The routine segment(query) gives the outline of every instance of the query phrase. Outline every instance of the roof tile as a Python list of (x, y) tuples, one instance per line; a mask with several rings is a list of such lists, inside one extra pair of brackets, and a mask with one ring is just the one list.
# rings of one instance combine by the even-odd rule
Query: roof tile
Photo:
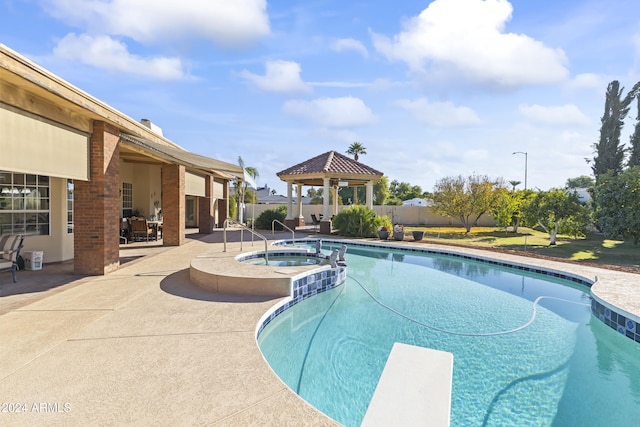
[(383, 173), (375, 169), (354, 160), (342, 154), (335, 151), (329, 151), (286, 169), (276, 174), (279, 177), (294, 175), (310, 174), (317, 173), (353, 174), (366, 175), (383, 175)]

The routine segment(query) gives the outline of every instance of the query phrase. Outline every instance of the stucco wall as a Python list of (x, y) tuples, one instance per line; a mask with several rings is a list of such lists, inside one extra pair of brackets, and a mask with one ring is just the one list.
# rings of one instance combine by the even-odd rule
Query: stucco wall
[[(409, 206), (389, 206), (385, 205), (372, 207), (379, 216), (387, 215), (392, 222), (407, 225), (446, 226), (461, 226), (461, 223), (455, 219), (438, 215), (434, 213), (430, 207)], [(247, 204), (245, 210), (245, 218), (256, 218), (263, 212), (268, 209), (272, 209), (287, 205), (269, 204)], [(302, 205), (303, 215), (307, 224), (312, 224), (311, 214), (320, 214), (323, 209), (323, 205)], [(493, 218), (487, 215), (483, 215), (478, 222), (478, 226), (485, 226), (490, 227), (495, 225)], [(348, 206), (339, 206), (337, 211), (340, 211)], [(296, 206), (294, 202), (293, 209), (295, 213)]]

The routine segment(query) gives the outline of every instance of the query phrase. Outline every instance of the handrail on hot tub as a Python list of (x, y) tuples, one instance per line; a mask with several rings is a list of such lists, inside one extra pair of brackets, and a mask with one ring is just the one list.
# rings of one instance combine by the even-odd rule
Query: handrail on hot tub
[(240, 226), (241, 235), (240, 236), (240, 249), (242, 252), (243, 234), (243, 230), (247, 230), (251, 233), (264, 241), (265, 245), (265, 260), (268, 265), (268, 242), (266, 237), (241, 223), (237, 222), (230, 218), (227, 218), (223, 224), (224, 229), (223, 234), (224, 245), (223, 252), (226, 252), (226, 245), (227, 241), (226, 234), (227, 227), (229, 223), (233, 223)]
[(275, 228), (274, 226), (276, 222), (283, 226), (286, 229), (292, 232), (292, 240), (295, 241), (295, 234), (294, 230), (287, 226), (283, 223), (277, 219), (274, 219), (272, 222), (272, 234), (275, 234)]

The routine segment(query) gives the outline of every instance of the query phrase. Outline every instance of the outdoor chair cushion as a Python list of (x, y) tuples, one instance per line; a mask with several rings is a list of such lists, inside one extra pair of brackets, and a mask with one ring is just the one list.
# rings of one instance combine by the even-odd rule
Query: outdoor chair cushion
[(18, 264), (17, 260), (23, 243), (24, 236), (20, 235), (8, 235), (6, 236), (0, 236), (0, 250), (2, 254), (0, 258), (0, 271), (12, 271), (13, 281), (15, 284), (17, 280), (16, 273), (18, 269)]
[(0, 251), (3, 251), (2, 258), (10, 262), (15, 262), (17, 258), (17, 251), (21, 241), (22, 236), (18, 235), (7, 235), (3, 236), (0, 236)]

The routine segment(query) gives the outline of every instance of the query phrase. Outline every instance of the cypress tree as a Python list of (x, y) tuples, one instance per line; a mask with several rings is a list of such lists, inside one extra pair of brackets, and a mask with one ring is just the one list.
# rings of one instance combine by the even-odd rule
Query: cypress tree
[(640, 97), (636, 93), (637, 103), (637, 114), (635, 127), (633, 132), (630, 137), (630, 146), (629, 150), (630, 154), (627, 165), (630, 167), (635, 166), (640, 166)]
[(622, 99), (622, 93), (625, 88), (621, 88), (618, 81), (614, 80), (609, 84), (606, 92), (604, 113), (601, 119), (600, 137), (598, 142), (594, 146), (596, 155), (593, 159), (592, 169), (597, 183), (598, 177), (609, 171), (615, 176), (622, 172), (623, 168), (623, 163), (626, 149), (620, 143), (620, 137), (621, 131), (624, 125), (624, 121), (629, 111), (631, 102), (634, 98), (638, 85)]

